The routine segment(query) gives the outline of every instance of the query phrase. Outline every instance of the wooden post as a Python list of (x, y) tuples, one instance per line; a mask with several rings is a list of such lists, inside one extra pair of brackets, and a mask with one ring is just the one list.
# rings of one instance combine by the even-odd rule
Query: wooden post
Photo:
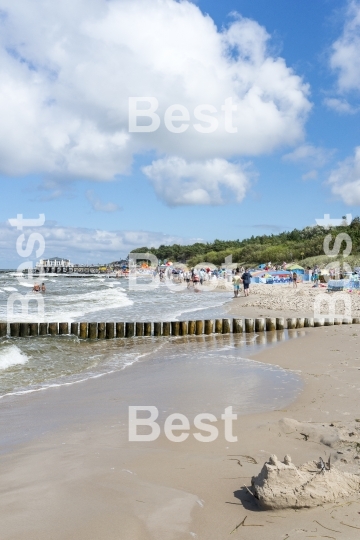
[(0, 325), (0, 337), (6, 337), (7, 333), (7, 323), (1, 322)]
[(275, 331), (276, 329), (276, 318), (268, 318), (270, 317), (266, 318), (266, 330), (269, 331)]
[(116, 338), (124, 338), (125, 336), (125, 327), (124, 322), (116, 322)]
[(183, 336), (187, 335), (188, 331), (188, 326), (187, 321), (180, 321), (180, 335)]
[(115, 335), (115, 329), (114, 322), (107, 322), (106, 325), (106, 339), (114, 339)]
[(88, 338), (91, 339), (96, 339), (97, 337), (97, 323), (95, 322), (90, 322), (88, 325)]
[(279, 330), (284, 330), (285, 326), (285, 319), (283, 318), (276, 318), (276, 329)]
[(204, 325), (204, 321), (202, 320), (197, 320), (196, 323), (195, 330), (195, 334), (198, 335), (202, 335), (203, 333)]
[(222, 333), (222, 320), (220, 319), (216, 319), (215, 322), (215, 333)]
[(290, 329), (295, 329), (297, 324), (297, 319), (295, 318), (288, 318), (287, 321), (287, 328)]
[(233, 332), (234, 334), (238, 334), (243, 332), (243, 323), (242, 319), (235, 319), (234, 317), (233, 322)]
[(50, 335), (55, 336), (53, 335), (58, 335), (58, 324), (57, 322), (55, 323), (49, 323), (48, 327), (48, 331)]
[(314, 319), (312, 318), (305, 318), (304, 321), (304, 327), (313, 327), (314, 325)]
[(179, 336), (180, 334), (180, 322), (178, 321), (172, 321), (171, 324), (171, 334), (174, 336)]
[(254, 319), (250, 318), (245, 318), (245, 332), (248, 333), (253, 333), (254, 331)]
[(72, 322), (71, 325), (71, 335), (77, 336), (78, 338), (79, 334), (79, 323), (77, 322)]
[(125, 325), (125, 337), (128, 338), (132, 338), (134, 335), (135, 328), (135, 324), (132, 322), (126, 322)]
[(65, 335), (69, 334), (69, 326), (67, 322), (61, 322), (63, 323), (59, 323), (59, 334), (61, 335)]
[(39, 335), (42, 336), (48, 335), (48, 323), (42, 322), (43, 323), (39, 323)]
[(205, 320), (204, 327), (204, 332), (206, 335), (210, 335), (213, 333), (214, 321), (212, 320)]
[(144, 325), (144, 336), (150, 337), (152, 334), (152, 326), (151, 322), (145, 322)]
[(296, 324), (296, 328), (303, 328), (304, 326), (304, 318), (297, 318), (296, 321), (297, 321)]
[(10, 323), (10, 333), (11, 337), (19, 337), (20, 335), (20, 324), (18, 323)]
[(162, 335), (165, 336), (170, 336), (170, 331), (171, 327), (170, 322), (163, 322), (163, 326)]
[(39, 324), (37, 323), (29, 323), (29, 331), (28, 335), (34, 337), (39, 335)]
[(154, 322), (154, 336), (159, 337), (157, 336), (161, 336), (162, 330), (162, 323), (160, 322)]
[(193, 335), (195, 334), (195, 330), (196, 324), (195, 326), (195, 321), (188, 321), (188, 333), (189, 335)]
[(142, 322), (136, 322), (136, 336), (138, 336), (139, 337), (144, 335), (144, 323)]
[(99, 322), (98, 325), (98, 339), (105, 339), (106, 334), (105, 333), (106, 325), (105, 327), (105, 322)]
[(265, 330), (265, 319), (263, 318), (256, 318), (255, 321), (255, 332), (264, 332)]
[(27, 323), (20, 323), (20, 337), (28, 337), (29, 335), (29, 324)]
[(318, 318), (314, 319), (314, 326), (317, 327), (324, 326), (324, 318)]
[(222, 332), (223, 334), (227, 334), (231, 333), (230, 319), (226, 318), (222, 319)]
[(80, 339), (87, 339), (88, 335), (88, 323), (84, 322), (80, 322)]

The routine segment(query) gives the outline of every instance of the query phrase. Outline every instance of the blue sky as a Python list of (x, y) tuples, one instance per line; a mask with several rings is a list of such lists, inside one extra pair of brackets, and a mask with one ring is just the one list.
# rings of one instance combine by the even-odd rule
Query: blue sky
[[(0, 199), (0, 267), (8, 267), (20, 263), (15, 244), (18, 233), (6, 221), (20, 213), (29, 218), (45, 214), (47, 221), (42, 229), (46, 242), (45, 256), (64, 255), (77, 262), (115, 260), (138, 245), (220, 239), (233, 239), (310, 225), (326, 213), (338, 218), (347, 213), (359, 215), (360, 193), (360, 98), (360, 1), (319, 0), (310, 3), (299, 0), (200, 0), (193, 4), (171, 0), (86, 0), (66, 0), (59, 6), (45, 2), (0, 0), (2, 35), (0, 42), (0, 110), (3, 120), (0, 130), (0, 171), (2, 195)], [(154, 96), (158, 101), (161, 126), (155, 133), (128, 133), (128, 100), (129, 96)], [(192, 126), (194, 107), (203, 104), (215, 105), (221, 127), (214, 134), (197, 133)], [(168, 133), (162, 119), (167, 107), (178, 102), (190, 110), (190, 128), (183, 134)], [(225, 133), (219, 107), (231, 96), (240, 111), (235, 113), (236, 134)]]

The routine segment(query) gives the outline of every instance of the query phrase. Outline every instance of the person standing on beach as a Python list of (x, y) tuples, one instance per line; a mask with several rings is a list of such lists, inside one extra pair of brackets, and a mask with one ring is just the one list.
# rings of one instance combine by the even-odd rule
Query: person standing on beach
[(297, 288), (297, 276), (296, 272), (293, 272), (292, 276), (293, 286), (295, 288)]
[(248, 270), (247, 268), (241, 277), (243, 283), (244, 291), (244, 295), (245, 297), (249, 296), (249, 289), (251, 281), (252, 276)]
[(239, 294), (241, 279), (239, 273), (240, 272), (236, 272), (234, 277), (233, 278), (234, 295), (234, 298), (236, 298), (240, 295)]

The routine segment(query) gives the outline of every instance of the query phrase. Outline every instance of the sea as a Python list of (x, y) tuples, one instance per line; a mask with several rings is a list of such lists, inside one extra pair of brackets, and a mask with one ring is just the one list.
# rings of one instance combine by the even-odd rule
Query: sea
[[(0, 339), (0, 407), (3, 400), (21, 399), (30, 393), (47, 391), (64, 386), (83, 384), (87, 381), (131, 369), (134, 364), (141, 365), (155, 358), (182, 370), (196, 363), (203, 372), (203, 380), (209, 387), (210, 396), (212, 385), (216, 385), (218, 369), (234, 383), (228, 387), (239, 413), (269, 409), (284, 406), (293, 400), (303, 386), (298, 374), (248, 359), (249, 355), (265, 347), (273, 346), (278, 341), (301, 337), (299, 333), (285, 331), (268, 337), (255, 335), (194, 337), (184, 338), (143, 338), (90, 341), (71, 336), (15, 338), (7, 337)], [(139, 288), (125, 278), (119, 279), (101, 276), (74, 278), (63, 276), (47, 276), (40, 280), (46, 284), (46, 293), (32, 293), (32, 283), (11, 273), (2, 273), (0, 277), (0, 321), (39, 321), (58, 322), (95, 321), (100, 322), (123, 321), (163, 321), (227, 317), (226, 308), (232, 297), (232, 291), (212, 292), (203, 287), (198, 294), (192, 289), (179, 291), (162, 283), (153, 283), (148, 279), (138, 280)], [(20, 303), (15, 301), (14, 312), (9, 313), (8, 306), (18, 293), (30, 299), (28, 316), (20, 314)], [(36, 302), (40, 295), (44, 302), (44, 315), (39, 318), (36, 309)]]

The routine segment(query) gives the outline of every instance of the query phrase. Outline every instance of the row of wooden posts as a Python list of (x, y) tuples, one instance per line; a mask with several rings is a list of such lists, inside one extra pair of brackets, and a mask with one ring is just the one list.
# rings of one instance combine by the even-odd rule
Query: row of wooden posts
[(344, 318), (261, 318), (229, 319), (178, 321), (163, 322), (74, 322), (30, 323), (26, 322), (20, 323), (14, 322), (10, 323), (0, 322), (0, 337), (10, 336), (14, 337), (72, 335), (77, 336), (82, 339), (100, 339), (129, 338), (137, 336), (176, 336), (222, 334), (235, 333), (233, 334), (259, 332), (301, 328), (327, 326), (335, 324), (360, 324), (360, 318)]

